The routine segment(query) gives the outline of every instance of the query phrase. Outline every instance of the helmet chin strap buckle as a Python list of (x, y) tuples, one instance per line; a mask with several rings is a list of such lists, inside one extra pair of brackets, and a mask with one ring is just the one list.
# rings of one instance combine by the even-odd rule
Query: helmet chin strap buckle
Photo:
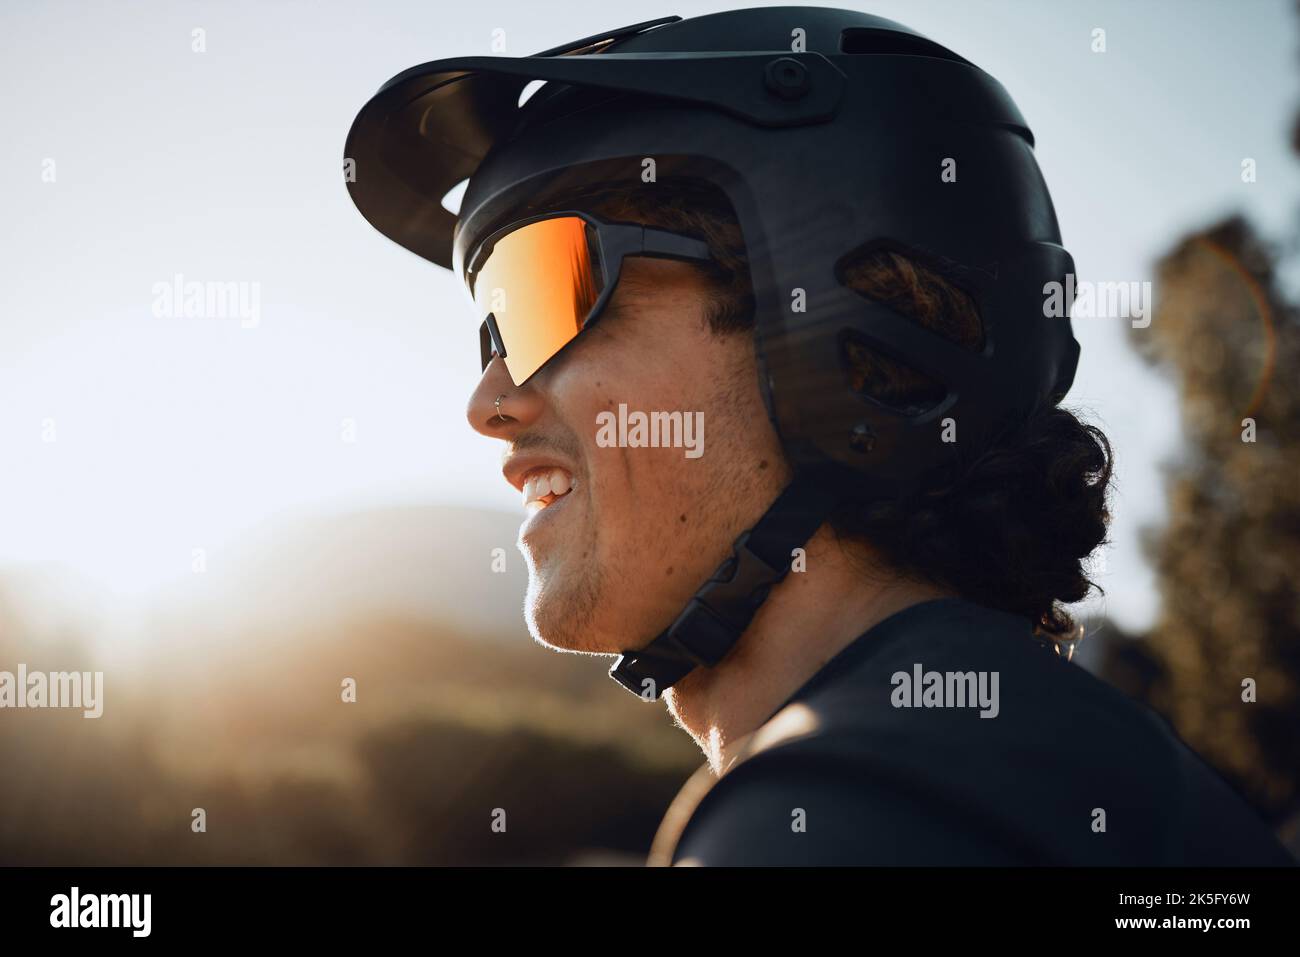
[(734, 541), (732, 553), (690, 600), (673, 624), (642, 649), (623, 653), (610, 671), (612, 677), (631, 692), (648, 700), (657, 700), (664, 690), (697, 666), (712, 667), (732, 648), (747, 627), (772, 586), (784, 578), (790, 567), (775, 569), (748, 547), (753, 530), (747, 530)]
[(733, 544), (732, 553), (697, 591), (673, 623), (644, 648), (624, 652), (609, 671), (611, 677), (634, 695), (648, 701), (657, 700), (663, 692), (695, 668), (716, 666), (738, 641), (773, 587), (789, 574), (794, 549), (805, 544), (829, 512), (833, 499), (813, 482), (797, 480), (788, 486), (753, 528), (740, 535)]

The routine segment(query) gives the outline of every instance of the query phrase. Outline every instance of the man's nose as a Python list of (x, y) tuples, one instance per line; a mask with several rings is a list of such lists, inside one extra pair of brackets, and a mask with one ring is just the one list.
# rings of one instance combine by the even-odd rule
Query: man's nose
[(495, 438), (510, 439), (533, 424), (541, 413), (543, 402), (536, 389), (527, 384), (521, 387), (514, 385), (502, 359), (494, 356), (485, 370), (477, 387), (471, 395), (467, 408), (467, 418), (471, 427), (481, 434)]

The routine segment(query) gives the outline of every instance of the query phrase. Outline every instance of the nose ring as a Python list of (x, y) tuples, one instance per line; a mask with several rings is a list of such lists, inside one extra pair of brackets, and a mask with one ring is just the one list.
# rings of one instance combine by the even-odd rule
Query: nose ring
[(506, 396), (506, 394), (501, 394), (496, 397), (494, 404), (495, 405), (497, 418), (504, 421), (505, 417), (502, 415), (501, 408), (501, 402)]

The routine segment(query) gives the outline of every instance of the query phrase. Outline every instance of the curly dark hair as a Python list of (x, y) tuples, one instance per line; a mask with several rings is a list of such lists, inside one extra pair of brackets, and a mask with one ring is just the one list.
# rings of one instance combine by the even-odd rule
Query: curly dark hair
[[(1044, 407), (971, 453), (940, 483), (921, 484), (898, 498), (845, 503), (829, 521), (839, 538), (867, 543), (894, 573), (936, 584), (976, 603), (1026, 617), (1051, 638), (1069, 636), (1076, 624), (1062, 606), (1083, 600), (1096, 585), (1088, 579), (1083, 563), (1106, 539), (1113, 459), (1110, 443), (1102, 431), (1056, 405)], [(540, 209), (581, 208), (608, 217), (692, 233), (708, 242), (716, 260), (701, 267), (716, 291), (709, 314), (711, 328), (720, 335), (752, 330), (755, 304), (738, 220), (724, 191), (710, 182), (690, 177), (629, 185), (626, 180), (571, 187), (536, 207)], [(841, 262), (840, 279), (850, 288), (962, 346), (979, 351), (985, 335), (976, 302), (937, 266), (876, 245), (865, 245)], [(943, 396), (943, 386), (893, 359), (849, 343), (845, 356), (851, 386), (875, 399), (900, 406), (927, 404)]]
[(910, 492), (902, 497), (842, 508), (831, 523), (839, 535), (867, 540), (895, 569), (944, 586), (973, 601), (1030, 618), (1041, 629), (1056, 636), (1073, 632), (1074, 622), (1060, 605), (1082, 601), (1094, 587), (1083, 567), (1084, 560), (1104, 541), (1109, 520), (1107, 501), (1112, 472), (1112, 453), (1106, 436), (1095, 426), (1082, 423), (1066, 409), (1044, 408), (964, 465), (956, 478), (940, 486)]
[[(893, 569), (946, 587), (971, 600), (1030, 618), (1048, 635), (1070, 634), (1075, 624), (1060, 605), (1082, 601), (1095, 586), (1085, 575), (1083, 562), (1106, 538), (1113, 452), (1102, 430), (1079, 421), (1070, 411), (1047, 405), (964, 457), (954, 474), (938, 484), (922, 484), (898, 498), (847, 504), (836, 512), (831, 524), (840, 536), (867, 541)], [(841, 265), (841, 280), (864, 297), (881, 302), (925, 328), (975, 352), (984, 347), (984, 332), (975, 298), (948, 279), (937, 266), (921, 264), (898, 252), (865, 246)], [(877, 400), (897, 405), (928, 405), (941, 400), (946, 390), (919, 372), (863, 348), (848, 356), (852, 385)]]

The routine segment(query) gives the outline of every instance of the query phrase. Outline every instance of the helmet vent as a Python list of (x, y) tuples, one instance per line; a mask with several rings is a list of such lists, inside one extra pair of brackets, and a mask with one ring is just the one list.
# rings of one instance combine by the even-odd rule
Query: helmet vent
[(855, 330), (846, 329), (841, 331), (839, 338), (840, 356), (849, 385), (852, 391), (900, 414), (908, 416), (920, 415), (931, 410), (946, 398), (948, 390), (943, 384), (925, 375), (877, 343), (870, 342)]
[[(981, 352), (986, 342), (976, 298), (960, 286), (951, 274), (951, 267), (942, 266), (932, 257), (883, 240), (865, 243), (842, 259), (835, 272), (841, 283), (864, 298), (880, 304), (932, 333), (973, 352)], [(850, 329), (840, 333), (840, 356), (852, 391), (904, 414), (915, 415), (931, 410), (947, 397), (946, 385), (923, 373), (886, 342), (870, 341)]]
[(890, 30), (862, 27), (844, 29), (841, 34), (840, 47), (841, 53), (853, 55), (903, 55), (928, 57), (967, 63), (968, 61), (944, 47), (926, 38)]

